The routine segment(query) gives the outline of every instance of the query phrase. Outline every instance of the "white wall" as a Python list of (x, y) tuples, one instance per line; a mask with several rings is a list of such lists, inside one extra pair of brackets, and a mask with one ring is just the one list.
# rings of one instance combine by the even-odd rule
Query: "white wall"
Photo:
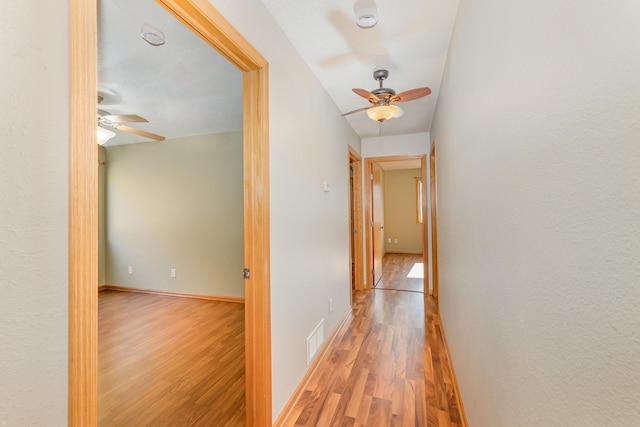
[(0, 133), (0, 426), (63, 426), (67, 424), (67, 319), (68, 211), (67, 204), (68, 182), (68, 8), (66, 2), (50, 2), (7, 0), (1, 4), (2, 20), (0, 27), (0, 76), (1, 120)]
[[(122, 145), (107, 148), (107, 186), (106, 217), (108, 238), (106, 264), (107, 284), (137, 288), (230, 297), (244, 297), (244, 280), (241, 273), (244, 265), (243, 225), (243, 152), (241, 131), (170, 139), (165, 141)], [(170, 269), (176, 269), (176, 277), (171, 278)], [(128, 274), (128, 266), (133, 267), (133, 274)]]
[[(359, 151), (359, 139), (270, 15), (260, 0), (211, 0), (213, 4), (269, 62), (270, 86), (269, 90), (270, 102), (271, 266), (273, 391), (273, 417), (277, 417), (306, 371), (306, 338), (321, 319), (325, 319), (325, 336), (329, 334), (349, 307), (350, 299), (348, 213), (348, 192), (349, 176), (347, 143)], [(331, 192), (323, 192), (323, 179), (331, 185)], [(328, 311), (328, 298), (333, 298), (333, 312)]]
[(525, 426), (637, 426), (640, 414), (640, 124), (640, 2), (558, 1), (461, 0), (432, 133), (438, 144), (438, 173), (441, 313), (470, 425), (476, 427)]

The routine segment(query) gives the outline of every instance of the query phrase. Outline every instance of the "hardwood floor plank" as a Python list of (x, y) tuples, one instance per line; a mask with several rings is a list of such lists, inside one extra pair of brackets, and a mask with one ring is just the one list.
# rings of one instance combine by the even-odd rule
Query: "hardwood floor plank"
[(396, 378), (393, 382), (392, 387), (392, 391), (391, 400), (392, 404), (391, 409), (391, 413), (394, 415), (402, 415), (404, 412), (404, 408), (403, 404), (404, 400), (405, 385), (406, 381), (400, 378)]
[(329, 397), (326, 401), (326, 404), (323, 411), (321, 412), (316, 425), (320, 426), (325, 425), (330, 425), (330, 422), (333, 418), (336, 412), (337, 407), (341, 398), (341, 395), (336, 393), (331, 393)]
[(368, 369), (361, 369), (358, 373), (351, 395), (351, 397), (347, 406), (345, 413), (348, 417), (356, 418), (365, 387), (366, 385), (369, 372)]
[(416, 402), (416, 397), (415, 388), (411, 381), (404, 381), (403, 406), (403, 425), (406, 427), (413, 427), (417, 426), (416, 421), (416, 411), (417, 403), (419, 406), (419, 402)]
[(372, 403), (374, 396), (366, 395), (362, 397), (359, 408), (358, 414), (356, 418), (356, 423), (359, 425), (367, 425), (367, 423)]

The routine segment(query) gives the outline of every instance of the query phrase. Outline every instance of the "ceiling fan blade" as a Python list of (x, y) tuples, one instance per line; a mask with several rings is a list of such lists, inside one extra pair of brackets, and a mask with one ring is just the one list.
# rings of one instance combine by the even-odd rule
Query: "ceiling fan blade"
[(102, 118), (112, 123), (135, 122), (148, 122), (148, 120), (140, 116), (133, 114), (128, 115), (108, 115), (102, 116)]
[(368, 110), (368, 109), (374, 107), (372, 106), (368, 106), (370, 107), (366, 107), (358, 109), (342, 114), (342, 116), (344, 116), (352, 114), (363, 111)]
[(352, 91), (358, 95), (368, 100), (373, 103), (379, 101), (379, 97), (372, 93), (366, 90), (357, 88), (353, 88)]
[(396, 95), (391, 98), (390, 102), (405, 102), (417, 99), (431, 94), (431, 89), (427, 87), (418, 88), (406, 91)]
[(125, 125), (114, 124), (111, 126), (118, 130), (135, 134), (142, 136), (159, 141), (165, 140), (165, 137), (142, 130), (130, 127)]

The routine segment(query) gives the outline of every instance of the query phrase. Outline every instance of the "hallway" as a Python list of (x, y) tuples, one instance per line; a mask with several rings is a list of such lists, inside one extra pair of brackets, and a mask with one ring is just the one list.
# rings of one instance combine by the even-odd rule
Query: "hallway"
[[(294, 407), (283, 425), (288, 427), (297, 426), (450, 426), (455, 427), (462, 426), (461, 417), (454, 391), (453, 379), (443, 340), (441, 326), (431, 297), (424, 298), (422, 292), (377, 289), (370, 291), (355, 291), (351, 315), (343, 325), (320, 362), (317, 370), (310, 378), (300, 399)], [(383, 278), (386, 286), (401, 286), (404, 279), (399, 273), (403, 270), (405, 276), (415, 262), (414, 258), (401, 264), (391, 264)]]

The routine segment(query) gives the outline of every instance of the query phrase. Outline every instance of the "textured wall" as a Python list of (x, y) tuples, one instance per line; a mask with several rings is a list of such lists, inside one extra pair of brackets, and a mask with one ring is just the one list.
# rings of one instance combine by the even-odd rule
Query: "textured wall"
[(63, 426), (67, 424), (67, 260), (68, 116), (68, 8), (66, 2), (50, 2), (5, 0), (0, 7), (2, 13), (0, 61), (0, 177), (0, 426)]
[[(107, 238), (106, 277), (108, 284), (138, 288), (221, 296), (244, 297), (244, 281), (241, 274), (244, 264), (242, 142), (241, 131), (172, 139), (160, 143), (154, 142), (108, 147), (106, 206)], [(176, 278), (170, 276), (170, 269), (176, 269)], [(133, 267), (133, 274), (128, 274), (128, 266)]]
[(558, 1), (461, 0), (432, 135), (438, 143), (439, 227), (442, 316), (470, 424), (475, 427), (580, 426), (637, 426), (640, 415), (640, 142), (640, 3), (629, 1)]

